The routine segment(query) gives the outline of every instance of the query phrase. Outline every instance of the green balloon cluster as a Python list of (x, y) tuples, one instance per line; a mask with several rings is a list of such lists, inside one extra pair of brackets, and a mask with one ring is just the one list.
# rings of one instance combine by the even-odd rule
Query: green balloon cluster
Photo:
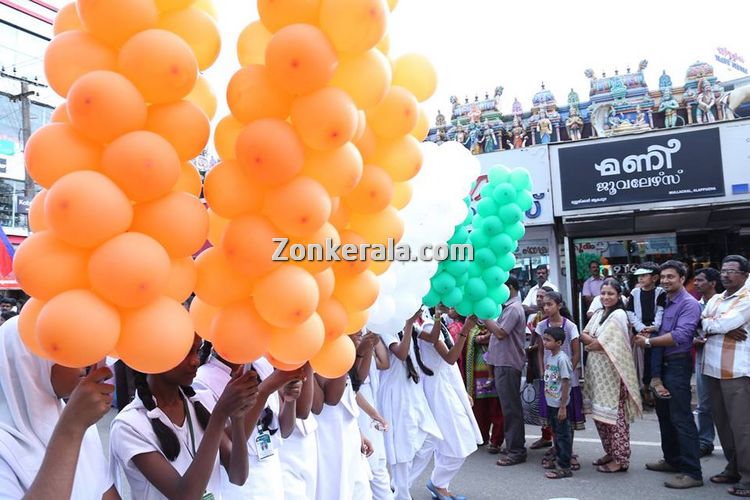
[(505, 284), (515, 264), (514, 252), (525, 233), (523, 222), (524, 212), (530, 209), (533, 204), (531, 179), (527, 170), (522, 168), (509, 169), (499, 164), (491, 168), (488, 174), (488, 182), (481, 190), (481, 199), (476, 206), (477, 213), (472, 215), (471, 211), (464, 222), (456, 227), (449, 244), (459, 244), (470, 243), (473, 248), (473, 261), (441, 261), (436, 273), (431, 280), (431, 289), (423, 299), (424, 304), (432, 307), (440, 303), (454, 308), (464, 316), (474, 314), (481, 319), (493, 319), (499, 316), (503, 305), (509, 298), (509, 290)]

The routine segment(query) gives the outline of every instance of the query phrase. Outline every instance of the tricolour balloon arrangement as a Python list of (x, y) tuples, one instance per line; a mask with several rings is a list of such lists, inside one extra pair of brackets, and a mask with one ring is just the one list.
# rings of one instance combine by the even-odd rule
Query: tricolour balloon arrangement
[(259, 21), (249, 24), (238, 40), (239, 69), (228, 84), (227, 99), (231, 114), (218, 123), (214, 143), (222, 160), (206, 176), (204, 191), (209, 207), (209, 239), (214, 246), (199, 256), (196, 296), (190, 311), (200, 335), (211, 340), (219, 354), (234, 362), (248, 362), (265, 353), (278, 368), (294, 368), (309, 360), (316, 372), (334, 378), (348, 371), (354, 360), (354, 348), (346, 335), (361, 329), (378, 294), (378, 275), (386, 271), (388, 263), (359, 260), (352, 262), (311, 261), (281, 262), (271, 259), (277, 246), (273, 238), (288, 238), (289, 245), (334, 242), (359, 244), (397, 242), (405, 230), (397, 209), (407, 205), (411, 190), (408, 181), (419, 172), (423, 160), (419, 142), (425, 138), (429, 124), (417, 104), (431, 95), (435, 87), (434, 69), (420, 56), (405, 56), (391, 63), (386, 56), (389, 6), (384, 0), (258, 0)]
[(55, 36), (44, 55), (45, 73), (52, 89), (67, 100), (54, 112), (53, 122), (36, 131), (26, 146), (25, 157), (29, 175), (45, 189), (35, 197), (30, 212), (31, 235), (18, 249), (13, 267), (20, 284), (33, 297), (22, 311), (18, 326), (25, 343), (36, 353), (66, 366), (86, 366), (111, 355), (122, 358), (130, 367), (147, 372), (160, 372), (174, 367), (184, 358), (193, 341), (193, 324), (181, 303), (194, 289), (197, 273), (191, 256), (204, 245), (208, 229), (208, 214), (199, 199), (200, 178), (189, 161), (202, 151), (210, 134), (209, 119), (201, 108), (186, 99), (191, 95), (210, 112), (211, 98), (197, 72), (211, 65), (219, 53), (220, 40), (210, 4), (188, 0), (80, 0), (61, 9), (54, 25)]
[[(434, 251), (441, 245), (445, 245), (453, 234), (455, 225), (464, 222), (469, 212), (468, 206), (463, 200), (480, 171), (479, 161), (465, 148), (457, 142), (448, 142), (438, 146), (433, 143), (422, 143), (424, 160), (422, 168), (411, 182), (414, 194), (409, 204), (399, 212), (404, 222), (404, 235), (401, 243), (408, 244), (415, 255), (419, 248), (430, 248), (429, 256), (434, 258)], [(439, 266), (438, 260), (396, 262), (383, 274), (378, 277), (380, 284), (380, 293), (375, 304), (371, 309), (367, 328), (376, 332), (393, 332), (402, 329), (405, 322), (422, 305), (422, 298), (430, 288), (430, 277), (435, 274)]]
[(509, 296), (509, 291), (505, 283), (515, 264), (514, 250), (526, 231), (522, 221), (524, 212), (532, 207), (531, 181), (528, 171), (522, 168), (509, 169), (499, 165), (491, 168), (488, 174), (488, 183), (480, 189), (481, 199), (477, 205), (477, 213), (457, 226), (449, 243), (458, 244), (470, 242), (474, 251), (474, 261), (450, 260), (441, 262), (437, 272), (431, 279), (432, 286), (423, 300), (426, 305), (433, 306), (441, 302), (448, 307), (454, 307), (462, 315), (474, 314), (481, 319), (497, 318)]

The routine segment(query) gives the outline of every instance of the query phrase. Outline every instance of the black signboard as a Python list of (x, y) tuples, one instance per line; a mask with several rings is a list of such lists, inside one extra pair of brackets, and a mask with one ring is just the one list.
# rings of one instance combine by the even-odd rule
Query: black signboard
[(599, 141), (595, 143), (558, 149), (562, 206), (563, 210), (572, 210), (720, 196), (724, 196), (724, 184), (719, 128), (706, 129), (615, 141)]

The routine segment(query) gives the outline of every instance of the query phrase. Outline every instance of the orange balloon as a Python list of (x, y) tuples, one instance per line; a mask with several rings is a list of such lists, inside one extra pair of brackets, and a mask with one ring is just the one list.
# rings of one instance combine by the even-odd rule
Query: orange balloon
[(32, 232), (39, 232), (48, 229), (48, 227), (44, 213), (44, 205), (47, 191), (43, 189), (35, 195), (30, 205), (28, 215), (29, 225)]
[(332, 201), (332, 208), (331, 215), (328, 220), (336, 227), (340, 229), (346, 228), (348, 226), (351, 214), (350, 209), (338, 198), (334, 198)]
[(181, 9), (187, 9), (195, 3), (195, 0), (155, 0), (156, 6), (160, 12), (168, 12)]
[(169, 275), (171, 263), (168, 255), (157, 241), (146, 235), (134, 232), (129, 232), (117, 236), (98, 247), (92, 254), (88, 264), (88, 273), (92, 289), (108, 301), (120, 307), (129, 308), (142, 307), (164, 293)]
[[(366, 239), (361, 235), (349, 229), (340, 230), (341, 252), (342, 260), (333, 262), (332, 267), (337, 276), (350, 276), (358, 274), (364, 271), (368, 268), (368, 263), (369, 259), (361, 259), (358, 250), (368, 243)], [(353, 245), (353, 248), (358, 251), (353, 252), (352, 259), (344, 260), (345, 245)]]
[(27, 237), (16, 251), (13, 262), (13, 269), (19, 283), (26, 293), (41, 300), (47, 300), (66, 290), (88, 287), (87, 269), (88, 255), (86, 251), (73, 247), (58, 239), (49, 231), (43, 231)]
[(303, 143), (310, 148), (321, 151), (329, 151), (342, 146), (353, 138), (358, 126), (358, 117), (357, 109), (349, 96), (343, 90), (333, 87), (325, 87), (308, 95), (296, 98), (291, 109), (291, 120)]
[(210, 207), (207, 211), (209, 220), (209, 227), (208, 239), (212, 246), (218, 246), (220, 243), (229, 220), (217, 215)]
[(323, 322), (325, 327), (326, 340), (332, 340), (344, 334), (348, 321), (348, 317), (347, 312), (343, 305), (335, 298), (331, 298), (320, 302), (317, 311)]
[(266, 49), (265, 63), (274, 82), (288, 93), (295, 95), (303, 95), (324, 87), (330, 80), (337, 66), (337, 59), (334, 49), (326, 35), (317, 27), (305, 24), (294, 24), (280, 29), (270, 40)]
[(213, 347), (222, 358), (232, 363), (243, 364), (254, 361), (263, 355), (268, 348), (270, 344), (273, 327), (260, 317), (252, 301), (250, 299), (233, 303), (219, 310), (211, 324), (211, 335)]
[(181, 164), (180, 175), (172, 190), (178, 192), (184, 192), (197, 197), (201, 197), (202, 187), (202, 181), (201, 176), (195, 166), (190, 162), (186, 161)]
[(307, 361), (299, 363), (284, 363), (274, 358), (271, 354), (267, 352), (264, 355), (271, 365), (278, 369), (282, 371), (293, 371), (305, 365)]
[(44, 209), (45, 218), (54, 235), (71, 245), (82, 248), (92, 248), (127, 230), (131, 223), (133, 215), (133, 210), (130, 202), (122, 191), (108, 178), (101, 173), (89, 171), (81, 171), (67, 174), (56, 182), (47, 192)]
[(373, 214), (365, 214), (358, 212), (351, 212), (349, 225), (350, 229), (361, 234), (370, 244), (376, 244), (387, 245), (389, 239), (393, 239), (395, 245), (403, 235), (403, 223), (396, 209), (391, 206), (387, 206), (383, 211)]
[(311, 358), (320, 350), (325, 340), (325, 328), (323, 322), (317, 314), (313, 313), (307, 320), (293, 327), (282, 329), (276, 328), (272, 334), (269, 349), (269, 353), (275, 358), (284, 363), (291, 364), (303, 363)]
[(192, 322), (188, 312), (178, 301), (165, 297), (161, 297), (138, 309), (121, 311), (122, 329), (115, 349), (121, 359), (130, 367), (142, 373), (163, 373), (179, 365), (191, 349), (195, 336)]
[(324, 301), (328, 299), (332, 296), (335, 283), (335, 277), (332, 267), (315, 274), (313, 276), (318, 285), (320, 302)]
[(212, 1), (213, 0), (196, 0), (193, 6), (203, 11), (216, 20), (218, 16), (217, 15), (216, 9)]
[(359, 274), (348, 276), (337, 275), (333, 296), (341, 302), (347, 309), (356, 310), (365, 310), (372, 306), (377, 298), (379, 291), (379, 283), (374, 273), (370, 270), (366, 270)]
[(375, 156), (377, 145), (377, 138), (371, 128), (372, 127), (366, 126), (360, 137), (353, 141), (365, 162), (372, 163)]
[(413, 194), (413, 188), (411, 184), (407, 181), (401, 182), (394, 183), (394, 187), (393, 196), (391, 203), (394, 207), (400, 210), (407, 206)]
[(78, 78), (68, 92), (67, 110), (71, 123), (77, 130), (90, 139), (105, 144), (125, 133), (143, 128), (146, 122), (147, 110), (143, 97), (130, 81), (118, 73), (107, 71), (93, 71)]
[(368, 262), (368, 269), (372, 271), (376, 275), (381, 275), (386, 272), (389, 268), (393, 262), (386, 260), (372, 260)]
[(369, 310), (358, 311), (354, 311), (348, 310), (349, 320), (345, 329), (345, 334), (350, 335), (359, 332), (367, 323), (369, 316)]
[(392, 86), (378, 105), (367, 112), (368, 123), (376, 135), (388, 139), (395, 139), (410, 133), (416, 127), (418, 118), (418, 103), (413, 94), (403, 87)]
[(313, 25), (317, 24), (320, 0), (259, 0), (257, 3), (258, 12), (264, 25), (273, 32), (292, 24), (303, 23)]
[(337, 69), (331, 81), (331, 85), (346, 90), (359, 109), (369, 109), (377, 105), (385, 96), (390, 86), (391, 78), (391, 67), (387, 58), (377, 49), (371, 49), (367, 51), (341, 58)]
[(133, 214), (133, 220), (130, 230), (143, 233), (155, 239), (171, 257), (187, 257), (192, 255), (202, 248), (206, 241), (208, 233), (208, 216), (205, 207), (198, 198), (190, 194), (181, 192), (171, 192), (165, 196), (150, 202), (135, 204)]
[(53, 33), (57, 35), (70, 30), (82, 30), (82, 25), (78, 15), (75, 2), (71, 2), (61, 7), (54, 19), (53, 28)]
[(74, 30), (55, 36), (46, 48), (44, 59), (44, 67), (45, 75), (50, 86), (60, 97), (65, 97), (74, 81), (86, 73), (96, 70), (115, 70), (116, 64), (116, 55), (114, 51), (85, 32)]
[(236, 151), (235, 151), (237, 139), (244, 128), (244, 124), (231, 115), (228, 115), (221, 119), (218, 123), (214, 132), (214, 147), (222, 160), (232, 160), (236, 159)]
[(375, 48), (383, 54), (383, 55), (388, 56), (390, 49), (390, 37), (387, 32), (380, 41), (376, 44)]
[(122, 47), (118, 56), (119, 71), (132, 81), (149, 103), (163, 103), (175, 101), (186, 97), (193, 89), (196, 81), (198, 69), (196, 60), (189, 46), (178, 35), (162, 29), (151, 29), (139, 33), (131, 37)]
[(412, 92), (418, 101), (423, 102), (433, 95), (437, 86), (437, 76), (434, 67), (426, 57), (418, 54), (407, 54), (399, 57), (393, 63), (393, 85), (401, 86)]
[(197, 106), (205, 113), (209, 120), (213, 120), (217, 109), (218, 103), (216, 96), (207, 80), (202, 76), (198, 76), (192, 89), (184, 99), (191, 102)]
[(319, 293), (317, 283), (311, 274), (303, 269), (290, 265), (285, 265), (278, 267), (257, 281), (253, 294), (254, 302), (260, 316), (269, 323), (280, 328), (287, 328), (299, 325), (308, 320), (317, 308), (319, 300)]
[(322, 377), (333, 379), (346, 375), (348, 371), (352, 368), (356, 359), (356, 351), (353, 341), (347, 336), (343, 335), (332, 339), (327, 338), (326, 342), (320, 350), (310, 361), (313, 370)]
[(292, 103), (292, 97), (273, 83), (265, 66), (252, 64), (240, 69), (232, 77), (227, 88), (227, 103), (234, 117), (246, 124), (262, 118), (276, 118), (285, 120), (289, 114)]
[(89, 290), (69, 290), (55, 296), (44, 305), (38, 315), (36, 323), (36, 333), (39, 344), (50, 360), (67, 367), (83, 367), (92, 365), (102, 360), (115, 348), (120, 334), (121, 322), (117, 310)]
[(63, 103), (58, 105), (55, 109), (50, 116), (50, 122), (55, 123), (70, 123), (70, 122), (67, 110), (67, 104)]
[(414, 129), (410, 133), (414, 138), (421, 142), (425, 140), (429, 133), (430, 127), (429, 120), (425, 111), (423, 108), (419, 108), (417, 124)]
[(272, 239), (284, 236), (265, 217), (257, 215), (245, 215), (230, 220), (224, 231), (220, 245), (228, 262), (234, 268), (253, 280), (268, 273), (281, 263), (271, 260), (278, 246)]
[(294, 236), (302, 237), (316, 233), (327, 220), (331, 214), (331, 199), (323, 186), (308, 177), (298, 176), (288, 183), (275, 189), (270, 190), (264, 201), (263, 213), (268, 216), (272, 223), (285, 233)]
[[(294, 263), (314, 274), (322, 271), (331, 266), (331, 262), (326, 255), (326, 250), (329, 241), (334, 246), (340, 242), (339, 234), (335, 227), (326, 221), (320, 229), (311, 235), (303, 238), (291, 238), (281, 256), (291, 259)], [(299, 254), (298, 248), (304, 249), (304, 254)], [(304, 260), (298, 260), (301, 256)]]
[(206, 13), (194, 7), (188, 7), (183, 9), (171, 11), (160, 16), (158, 27), (176, 34), (186, 42), (191, 49), (201, 71), (208, 69), (217, 60), (221, 46), (221, 40), (218, 28), (215, 21)]
[(89, 141), (80, 135), (71, 125), (64, 123), (51, 123), (40, 128), (29, 138), (25, 150), (25, 160), (28, 173), (39, 184), (48, 188), (58, 179), (71, 172), (83, 170), (96, 170), (99, 165), (102, 151), (98, 145)]
[(352, 141), (355, 142), (359, 141), (364, 135), (367, 127), (367, 123), (366, 116), (365, 112), (361, 110), (358, 110), (358, 121), (357, 128), (353, 137)]
[(236, 157), (244, 172), (253, 180), (268, 186), (277, 186), (289, 181), (301, 171), (304, 161), (304, 152), (302, 143), (292, 127), (284, 120), (267, 118), (255, 121), (246, 126), (242, 131), (237, 139), (236, 148)]
[(36, 332), (36, 325), (38, 316), (45, 303), (45, 302), (32, 297), (24, 305), (19, 314), (18, 323), (18, 329), (21, 339), (29, 350), (34, 354), (42, 358), (49, 357), (40, 344)]
[(196, 333), (204, 340), (212, 341), (214, 339), (210, 336), (211, 332), (210, 329), (213, 319), (219, 311), (219, 307), (213, 306), (205, 302), (198, 297), (193, 297), (193, 298), (190, 304), (189, 313)]
[(204, 186), (204, 195), (211, 209), (223, 218), (233, 218), (245, 214), (259, 212), (262, 206), (265, 193), (261, 186), (250, 179), (235, 160), (226, 160), (217, 164), (206, 174)]
[(106, 44), (114, 48), (119, 48), (123, 43), (134, 35), (142, 31), (156, 26), (158, 19), (158, 13), (154, 0), (126, 0), (115, 2), (104, 0), (77, 0), (77, 13), (87, 31)]
[(175, 258), (171, 259), (170, 271), (164, 293), (164, 295), (180, 302), (185, 301), (192, 293), (195, 287), (197, 280), (197, 270), (192, 257)]
[(265, 52), (272, 35), (260, 21), (254, 21), (244, 28), (238, 37), (237, 46), (237, 55), (239, 63), (243, 67), (253, 64), (261, 65), (265, 63)]
[(101, 171), (114, 181), (130, 199), (136, 202), (144, 202), (154, 200), (163, 196), (172, 189), (180, 175), (181, 167), (180, 160), (176, 152), (169, 142), (161, 136), (153, 132), (145, 131), (135, 131), (123, 135), (117, 138), (104, 149), (101, 162)]
[(328, 192), (330, 196), (339, 196), (349, 194), (361, 179), (363, 166), (362, 158), (357, 148), (351, 143), (347, 143), (340, 147), (329, 151), (317, 151), (309, 149), (305, 151), (305, 162), (301, 173), (319, 182)]
[(354, 190), (341, 200), (345, 203), (354, 211), (365, 213), (374, 213), (383, 210), (391, 202), (394, 191), (394, 184), (388, 172), (381, 168), (375, 165), (364, 165), (363, 174), (361, 179)]
[(198, 156), (206, 146), (210, 135), (210, 124), (208, 118), (200, 108), (191, 102), (183, 100), (164, 104), (154, 104), (148, 107), (148, 114), (145, 129), (160, 135), (171, 144), (182, 161), (190, 160)]
[(403, 182), (411, 179), (418, 173), (421, 168), (423, 159), (423, 154), (419, 143), (412, 135), (406, 135), (400, 138), (392, 140), (388, 140), (382, 139), (377, 141), (377, 147), (372, 162), (382, 167), (388, 172), (395, 182)]
[(198, 278), (195, 288), (195, 294), (205, 302), (213, 306), (222, 307), (236, 301), (249, 298), (253, 289), (253, 281), (239, 274), (228, 262), (220, 249), (213, 247), (202, 252), (196, 259), (196, 264), (198, 271)]
[(319, 20), (321, 28), (329, 38), (338, 52), (356, 54), (372, 48), (377, 44), (386, 33), (389, 13), (386, 4), (381, 0), (322, 0)]

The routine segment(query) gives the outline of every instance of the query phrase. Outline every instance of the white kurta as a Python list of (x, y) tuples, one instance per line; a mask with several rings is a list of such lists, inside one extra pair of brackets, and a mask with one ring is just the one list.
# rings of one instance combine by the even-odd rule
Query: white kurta
[[(248, 440), (249, 466), (249, 477), (243, 486), (238, 486), (230, 483), (227, 473), (222, 469), (222, 491), (225, 499), (234, 500), (247, 500), (251, 499), (264, 500), (280, 500), (284, 499), (283, 492), (282, 468), (278, 453), (282, 443), (280, 432), (276, 432), (271, 438), (272, 446), (276, 450), (274, 455), (263, 460), (259, 459), (256, 447), (256, 439), (258, 435), (257, 425)], [(208, 409), (212, 410), (231, 378), (231, 369), (222, 362), (211, 356), (206, 364), (200, 367), (194, 383), (194, 387), (205, 391), (213, 397)], [(280, 399), (278, 393), (273, 393), (268, 397), (267, 406), (273, 413), (273, 418), (270, 429), (279, 429), (278, 417), (280, 409)], [(261, 380), (267, 378), (274, 370), (273, 366), (263, 357), (251, 363)]]
[[(390, 466), (399, 463), (410, 463), (429, 434), (441, 440), (442, 435), (430, 409), (421, 384), (424, 377), (420, 377), (420, 383), (415, 383), (407, 375), (406, 362), (397, 358), (390, 349), (390, 345), (399, 342), (398, 334), (380, 334), (389, 351), (390, 367), (380, 373), (380, 386), (378, 392), (378, 409), (391, 426), (390, 430), (384, 434), (387, 461)], [(412, 344), (409, 355), (415, 360)], [(418, 370), (416, 360), (414, 365)]]
[(316, 500), (346, 499), (358, 500), (372, 498), (369, 482), (369, 467), (361, 451), (361, 438), (358, 423), (359, 411), (350, 381), (347, 376), (346, 387), (340, 402), (336, 406), (325, 405), (317, 417), (318, 425), (318, 477), (316, 495)]
[(306, 420), (297, 419), (293, 433), (284, 440), (284, 445), (280, 451), (280, 458), (282, 467), (284, 495), (285, 500), (310, 500), (315, 498), (317, 486), (318, 456), (317, 421), (314, 415), (310, 414)]
[(419, 339), (420, 354), (424, 365), (433, 371), (434, 375), (430, 376), (423, 375), (423, 386), (427, 401), (443, 436), (443, 440), (438, 443), (436, 451), (442, 455), (458, 458), (465, 458), (478, 449), (477, 445), (483, 442), (481, 432), (475, 419), (467, 393), (457, 364), (450, 365), (443, 359), (432, 344)]

